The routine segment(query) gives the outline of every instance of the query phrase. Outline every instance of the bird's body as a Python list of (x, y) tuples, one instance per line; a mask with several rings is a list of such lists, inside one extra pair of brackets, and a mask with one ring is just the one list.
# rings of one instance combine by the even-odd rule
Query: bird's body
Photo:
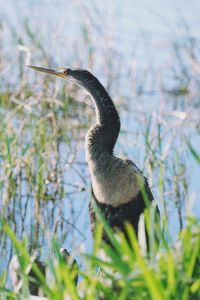
[[(152, 202), (153, 198), (152, 194), (148, 185), (147, 179), (142, 174), (142, 173), (133, 162), (125, 158), (124, 159), (114, 156), (113, 152), (120, 130), (120, 119), (114, 104), (108, 93), (96, 77), (86, 70), (81, 70), (77, 69), (73, 70), (68, 68), (58, 71), (35, 67), (31, 67), (34, 69), (59, 76), (76, 83), (85, 88), (91, 96), (95, 106), (96, 116), (96, 124), (91, 127), (86, 135), (85, 145), (86, 153), (86, 157), (88, 164), (91, 177), (93, 201), (95, 202), (111, 227), (124, 232), (124, 223), (129, 222), (133, 226), (137, 235), (139, 219), (146, 206)], [(96, 223), (96, 219), (92, 203), (90, 203), (89, 208), (92, 231), (94, 231)], [(107, 240), (105, 233), (103, 237), (106, 242)]]
[[(93, 233), (95, 232), (96, 224), (96, 218), (94, 210), (92, 201), (94, 201), (96, 205), (110, 226), (115, 230), (119, 230), (126, 234), (125, 223), (130, 223), (133, 227), (138, 236), (138, 230), (139, 220), (142, 213), (143, 213), (146, 206), (143, 198), (143, 194), (140, 190), (136, 197), (132, 200), (125, 203), (114, 206), (110, 204), (100, 203), (96, 198), (92, 192), (93, 198), (89, 205), (89, 211), (90, 215), (91, 227)], [(149, 188), (146, 186), (149, 192), (149, 196), (148, 200), (152, 201), (153, 197)], [(103, 232), (103, 237), (104, 241), (109, 242), (107, 236), (105, 232)]]

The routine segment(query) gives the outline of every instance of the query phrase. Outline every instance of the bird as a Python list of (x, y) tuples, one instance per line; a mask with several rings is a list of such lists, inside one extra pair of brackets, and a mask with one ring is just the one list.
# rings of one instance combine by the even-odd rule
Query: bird
[[(118, 157), (114, 155), (114, 148), (118, 138), (120, 130), (120, 117), (112, 99), (106, 89), (101, 83), (90, 71), (83, 69), (64, 68), (55, 70), (55, 69), (44, 68), (35, 66), (28, 66), (37, 71), (60, 77), (70, 82), (77, 84), (86, 90), (91, 97), (95, 107), (96, 118), (96, 122), (88, 131), (85, 138), (85, 144), (86, 158), (88, 165), (91, 178), (91, 192), (92, 196), (89, 205), (89, 211), (91, 227), (93, 233), (95, 232), (97, 217), (94, 208), (96, 206), (107, 222), (114, 231), (121, 231), (126, 235), (125, 223), (130, 223), (135, 231), (137, 239), (139, 236), (139, 224), (140, 218), (147, 206), (153, 205), (154, 199), (148, 183), (147, 179), (133, 161), (127, 158)], [(109, 244), (109, 239), (104, 229), (102, 240)]]
[[(14, 255), (11, 259), (9, 266), (9, 273), (13, 288), (14, 292), (17, 293), (20, 291), (23, 286), (23, 281), (21, 277), (20, 268), (20, 260), (18, 255)], [(29, 276), (29, 286), (28, 284), (30, 295), (37, 296), (43, 296), (43, 292), (42, 290), (40, 280), (39, 282), (38, 277), (34, 270), (32, 266), (32, 262), (26, 266), (25, 274)], [(74, 284), (77, 285), (78, 281), (78, 273), (79, 267), (77, 262), (71, 254), (64, 248), (60, 248), (60, 254), (61, 258), (64, 263), (69, 265), (71, 271), (74, 271)], [(47, 267), (44, 262), (43, 262), (33, 255), (31, 259), (40, 271), (42, 275), (48, 278), (50, 274), (49, 275), (50, 270)]]
[(75, 275), (74, 273), (75, 276), (73, 277), (75, 285), (79, 284), (78, 283), (78, 276), (79, 266), (77, 262), (72, 255), (68, 252), (66, 248), (60, 248), (60, 254), (62, 259), (65, 263), (69, 264), (71, 272), (72, 271), (74, 271)]

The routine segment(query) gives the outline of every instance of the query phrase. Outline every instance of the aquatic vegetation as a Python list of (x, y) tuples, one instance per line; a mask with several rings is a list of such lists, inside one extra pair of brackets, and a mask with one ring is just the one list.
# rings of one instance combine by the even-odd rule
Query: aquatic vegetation
[[(76, 250), (85, 245), (87, 250), (91, 250), (92, 246), (87, 213), (88, 200), (90, 196), (90, 181), (84, 153), (84, 136), (94, 117), (93, 108), (87, 95), (72, 85), (66, 85), (49, 77), (33, 73), (26, 69), (25, 64), (33, 61), (39, 65), (56, 67), (71, 64), (87, 68), (101, 77), (118, 107), (122, 121), (122, 131), (116, 148), (116, 152), (134, 159), (147, 176), (161, 212), (167, 244), (155, 254), (155, 260), (149, 260), (142, 257), (133, 236), (134, 255), (121, 235), (115, 240), (121, 252), (119, 262), (110, 248), (103, 247), (111, 262), (105, 263), (95, 252), (100, 243), (100, 229), (93, 247), (94, 252), (87, 262), (88, 271), (81, 271), (82, 280), (81, 287), (86, 299), (110, 299), (116, 293), (120, 299), (137, 298), (139, 294), (149, 299), (175, 299), (181, 293), (184, 299), (198, 299), (199, 291), (198, 271), (195, 266), (200, 262), (197, 252), (199, 242), (192, 230), (199, 230), (198, 221), (189, 221), (186, 228), (187, 217), (195, 213), (198, 220), (199, 214), (197, 194), (199, 167), (199, 132), (200, 127), (199, 110), (200, 97), (199, 80), (199, 40), (193, 36), (187, 27), (184, 36), (177, 36), (169, 42), (168, 50), (172, 58), (155, 71), (150, 57), (149, 64), (144, 64), (141, 68), (137, 66), (138, 53), (137, 45), (147, 48), (145, 37), (140, 36), (139, 42), (131, 46), (131, 60), (126, 61), (121, 53), (114, 46), (112, 38), (107, 36), (92, 19), (89, 23), (80, 25), (77, 29), (80, 38), (78, 44), (74, 42), (68, 47), (67, 31), (61, 34), (59, 30), (52, 31), (55, 38), (47, 41), (43, 32), (39, 32), (40, 23), (33, 20), (22, 19), (19, 28), (2, 19), (0, 23), (0, 70), (1, 74), (0, 97), (0, 217), (7, 221), (0, 227), (0, 277), (1, 290), (8, 299), (16, 298), (10, 290), (6, 290), (7, 275), (1, 270), (7, 268), (14, 249), (16, 253), (24, 249), (23, 236), (27, 236), (28, 244), (23, 256), (27, 263), (32, 252), (39, 248), (39, 254), (43, 258), (44, 247), (51, 247), (48, 242), (57, 237), (59, 244)], [(55, 295), (64, 283), (59, 299), (70, 293), (73, 299), (78, 299), (79, 291), (69, 283), (68, 275), (63, 275), (62, 266), (55, 273), (57, 284), (52, 289), (44, 288), (48, 283), (43, 280), (43, 288), (51, 299), (58, 299)], [(180, 230), (180, 238), (183, 251), (177, 259), (173, 245)], [(99, 278), (94, 276), (97, 264), (101, 266), (103, 275)], [(106, 267), (120, 273), (116, 279), (107, 272)], [(102, 47), (96, 47), (96, 40), (101, 37), (104, 42)], [(25, 276), (25, 287), (23, 293), (28, 293)], [(4, 228), (9, 228), (10, 235)], [(190, 241), (194, 239), (194, 247)], [(133, 270), (128, 266), (135, 266)]]

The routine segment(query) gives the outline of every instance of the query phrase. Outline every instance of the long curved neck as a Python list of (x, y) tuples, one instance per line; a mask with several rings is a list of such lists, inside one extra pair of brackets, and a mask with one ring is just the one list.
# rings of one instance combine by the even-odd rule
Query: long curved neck
[(120, 122), (118, 114), (113, 102), (105, 89), (102, 85), (98, 80), (98, 79), (94, 77), (88, 86), (86, 84), (85, 87), (88, 91), (92, 97), (93, 101), (95, 105), (96, 117), (96, 124), (92, 126), (87, 135), (86, 144), (87, 151), (90, 156), (94, 158), (96, 156), (102, 153), (108, 153), (112, 155), (113, 151), (120, 129)]

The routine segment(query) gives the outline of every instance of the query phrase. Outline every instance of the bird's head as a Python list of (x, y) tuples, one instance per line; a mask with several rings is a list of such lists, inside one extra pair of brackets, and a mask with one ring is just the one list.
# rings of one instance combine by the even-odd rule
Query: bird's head
[(88, 88), (93, 81), (94, 80), (94, 76), (88, 71), (83, 69), (76, 69), (66, 68), (58, 69), (58, 70), (33, 66), (28, 65), (28, 67), (29, 67), (37, 71), (43, 72), (48, 74), (57, 76), (63, 78), (68, 81), (71, 82), (78, 84), (86, 88)]

